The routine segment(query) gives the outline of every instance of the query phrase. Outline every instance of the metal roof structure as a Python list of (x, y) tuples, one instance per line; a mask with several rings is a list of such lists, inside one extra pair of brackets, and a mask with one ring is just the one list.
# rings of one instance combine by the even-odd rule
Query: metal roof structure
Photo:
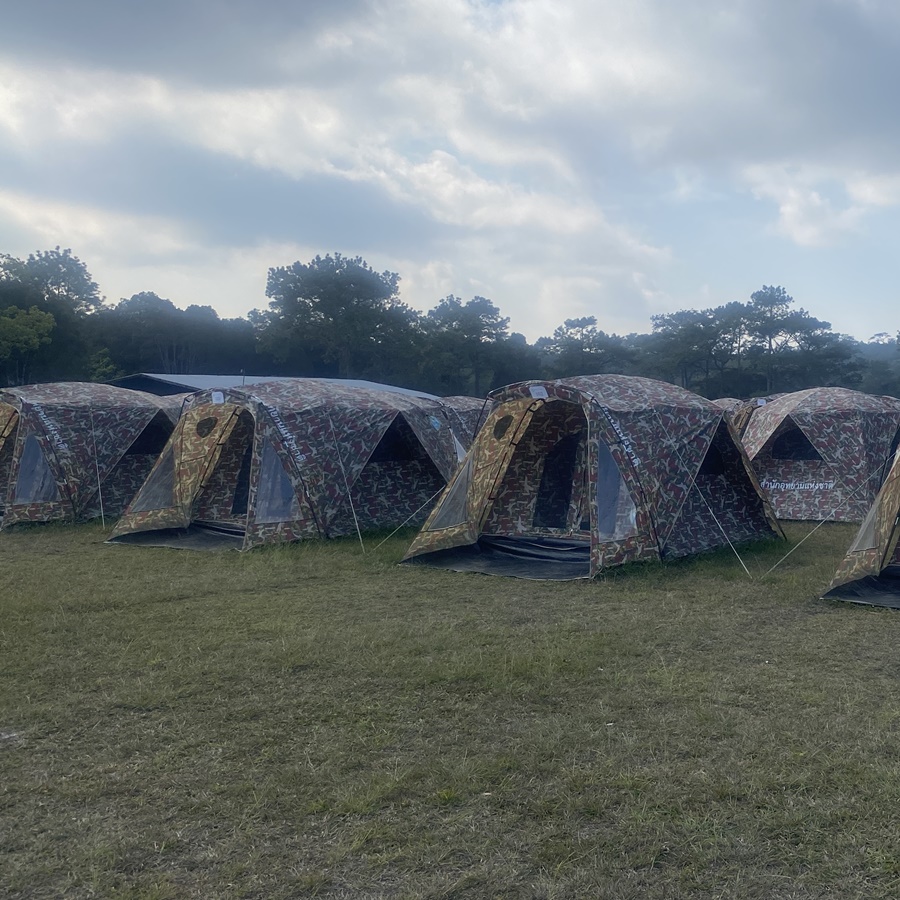
[(271, 375), (245, 375), (241, 374), (225, 375), (170, 374), (165, 373), (137, 373), (112, 380), (108, 384), (161, 395), (204, 390), (238, 388), (248, 385), (272, 381), (295, 381), (312, 380), (346, 386), (386, 391), (429, 399), (435, 399), (435, 395), (391, 385), (377, 383), (365, 380), (324, 378), (310, 379)]

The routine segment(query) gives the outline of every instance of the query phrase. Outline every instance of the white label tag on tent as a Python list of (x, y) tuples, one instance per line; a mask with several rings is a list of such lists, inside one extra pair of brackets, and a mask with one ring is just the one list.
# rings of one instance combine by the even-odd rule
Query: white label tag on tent
[(548, 393), (545, 387), (541, 386), (531, 386), (529, 390), (531, 397), (537, 399), (548, 399)]
[(211, 394), (211, 402), (214, 404), (224, 404), (224, 393), (220, 391), (213, 391)]

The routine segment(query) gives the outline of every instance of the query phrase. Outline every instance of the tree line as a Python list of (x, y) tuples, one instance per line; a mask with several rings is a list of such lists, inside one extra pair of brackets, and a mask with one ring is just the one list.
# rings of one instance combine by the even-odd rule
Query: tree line
[(550, 335), (529, 343), (523, 335), (509, 331), (509, 321), (489, 298), (446, 296), (423, 315), (400, 300), (400, 275), (373, 270), (364, 259), (336, 253), (269, 269), (266, 287), (267, 309), (254, 309), (244, 318), (221, 318), (211, 306), (191, 305), (184, 309), (148, 290), (110, 304), (102, 296), (84, 261), (58, 247), (20, 259), (0, 253), (0, 378), (8, 385), (42, 381), (79, 380), (105, 381), (136, 372), (340, 377), (369, 379), (444, 395), (464, 394), (479, 396), (496, 387), (521, 380), (603, 373), (642, 375), (674, 383), (709, 397), (750, 397), (817, 386), (840, 386), (900, 396), (900, 355), (896, 336), (883, 332), (864, 342), (833, 332), (830, 325), (797, 306), (784, 287), (765, 285), (744, 301), (653, 316), (650, 333), (607, 334), (594, 316), (566, 320)]

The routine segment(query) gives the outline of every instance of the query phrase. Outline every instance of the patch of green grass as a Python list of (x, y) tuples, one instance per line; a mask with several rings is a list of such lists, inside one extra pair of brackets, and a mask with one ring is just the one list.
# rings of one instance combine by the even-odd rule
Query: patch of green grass
[(97, 526), (31, 528), (0, 533), (4, 575), (0, 614), (0, 813), (0, 897), (451, 897), (464, 898), (893, 897), (900, 894), (900, 852), (895, 848), (900, 780), (897, 616), (891, 612), (816, 600), (853, 535), (853, 528), (827, 525), (797, 546), (811, 528), (794, 524), (789, 543), (763, 543), (740, 549), (751, 579), (729, 549), (679, 562), (612, 569), (594, 582), (543, 583), (396, 566), (412, 535), (368, 539), (365, 556), (354, 539), (217, 555), (106, 545)]

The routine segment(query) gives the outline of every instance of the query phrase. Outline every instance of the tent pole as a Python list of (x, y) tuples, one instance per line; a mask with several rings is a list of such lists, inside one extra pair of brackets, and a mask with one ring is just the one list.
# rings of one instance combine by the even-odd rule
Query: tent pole
[(100, 506), (102, 527), (105, 529), (105, 517), (99, 466), (96, 437), (94, 424), (93, 407), (91, 402), (89, 409), (94, 455), (95, 467), (98, 489), (98, 495)]
[(343, 477), (350, 507), (359, 540), (364, 555), (366, 551), (354, 506), (345, 468), (343, 462), (339, 447), (337, 442), (332, 420), (330, 414), (328, 416), (333, 442)]

